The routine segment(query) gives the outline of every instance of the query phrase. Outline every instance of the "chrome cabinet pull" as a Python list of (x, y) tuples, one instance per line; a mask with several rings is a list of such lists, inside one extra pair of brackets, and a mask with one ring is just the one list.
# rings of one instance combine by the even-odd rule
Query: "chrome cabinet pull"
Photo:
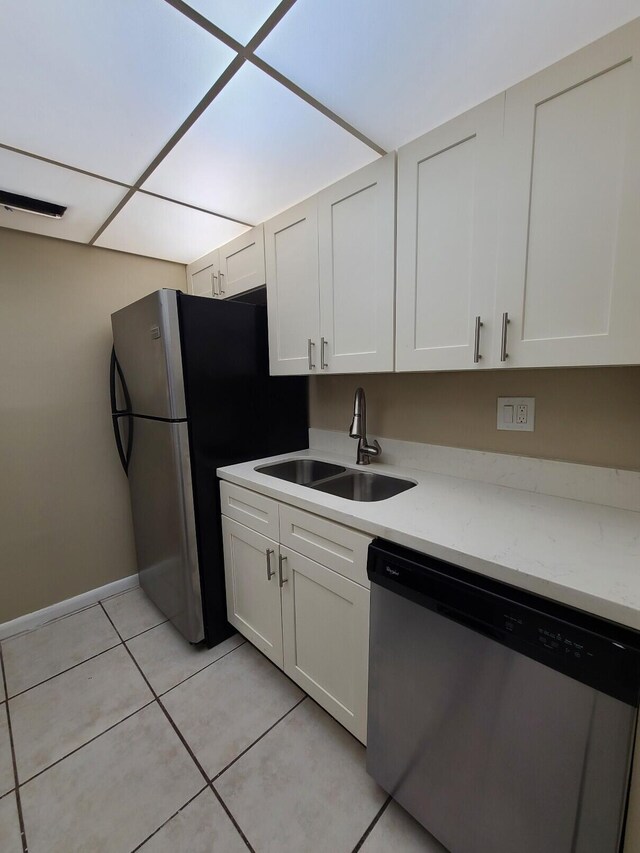
[(474, 363), (478, 363), (482, 357), (480, 353), (480, 331), (483, 325), (480, 314), (475, 319), (475, 327), (474, 350), (474, 355), (473, 357)]
[(504, 312), (502, 316), (501, 352), (500, 359), (502, 363), (508, 359), (507, 344), (508, 329), (507, 328), (510, 321), (508, 314), (508, 312)]
[(325, 359), (325, 348), (328, 342), (324, 337), (321, 337), (321, 369), (325, 369), (329, 366)]
[(212, 272), (211, 274), (212, 286), (212, 293), (214, 297), (218, 296), (219, 295), (217, 289), (217, 276), (216, 274)]
[(279, 587), (282, 588), (284, 584), (288, 582), (288, 578), (283, 578), (283, 570), (282, 572), (283, 563), (287, 558), (287, 556), (280, 554), (279, 557), (278, 569), (279, 573)]
[(315, 364), (312, 359), (312, 348), (315, 347), (315, 343), (309, 337), (308, 342), (308, 362), (309, 370), (315, 369)]
[(270, 548), (266, 550), (266, 561), (267, 579), (269, 582), (274, 575), (275, 575), (275, 571), (271, 571), (271, 563), (270, 556), (274, 553), (274, 549)]
[(219, 295), (223, 295), (225, 292), (222, 288), (222, 283), (224, 276), (224, 272), (223, 274), (220, 270), (218, 274), (219, 282)]

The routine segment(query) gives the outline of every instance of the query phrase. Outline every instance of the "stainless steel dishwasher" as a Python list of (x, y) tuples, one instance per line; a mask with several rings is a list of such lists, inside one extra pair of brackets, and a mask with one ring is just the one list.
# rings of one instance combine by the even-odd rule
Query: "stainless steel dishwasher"
[(368, 573), (372, 583), (367, 767), (370, 774), (453, 853), (618, 853), (622, 844), (640, 686), (639, 633), (380, 539), (369, 550)]

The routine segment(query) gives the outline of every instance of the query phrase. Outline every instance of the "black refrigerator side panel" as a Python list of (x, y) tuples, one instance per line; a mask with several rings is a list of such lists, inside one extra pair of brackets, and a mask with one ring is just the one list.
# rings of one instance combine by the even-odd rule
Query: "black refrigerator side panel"
[(263, 393), (264, 407), (267, 417), (262, 419), (264, 427), (264, 439), (260, 453), (261, 457), (274, 455), (308, 448), (308, 378), (304, 376), (269, 376), (269, 367), (267, 312), (266, 305), (254, 307), (259, 318), (258, 331), (258, 350), (260, 361), (260, 374), (263, 380)]
[[(183, 362), (192, 465), (192, 473), (206, 641), (211, 647), (234, 633), (226, 618), (226, 607), (219, 484), (216, 473), (218, 467), (308, 446), (306, 379), (290, 387), (290, 397), (276, 385), (268, 374), (266, 311), (264, 307), (179, 294), (179, 303)], [(286, 401), (294, 415), (290, 423), (279, 406)]]

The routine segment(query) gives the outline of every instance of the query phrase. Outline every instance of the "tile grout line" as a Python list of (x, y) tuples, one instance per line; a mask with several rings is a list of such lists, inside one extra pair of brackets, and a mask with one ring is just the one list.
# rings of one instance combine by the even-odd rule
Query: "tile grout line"
[[(151, 691), (158, 705), (194, 763), (196, 767), (203, 777), (208, 787), (210, 788), (231, 821), (234, 827), (251, 853), (256, 853), (241, 828), (224, 801), (213, 785), (201, 764), (185, 738), (172, 718), (159, 697), (150, 683), (142, 669), (124, 641), (121, 641), (123, 645)], [(115, 625), (103, 606), (103, 610), (119, 637), (120, 635)]]
[(352, 853), (357, 853), (361, 848), (384, 813), (389, 805), (392, 799), (391, 795), (389, 795), (378, 812), (358, 842), (353, 849)]
[[(32, 627), (23, 629), (7, 636), (0, 637), (0, 642), (5, 643), (27, 635), (36, 631), (64, 620), (98, 606), (99, 602), (95, 601), (78, 608), (77, 610), (54, 617), (40, 624), (33, 625)], [(116, 595), (124, 594), (123, 592)]]
[(255, 853), (255, 851), (244, 832), (241, 828), (225, 802), (211, 781), (209, 781), (209, 787), (215, 797), (233, 825), (248, 849), (251, 853)]
[(157, 694), (159, 698), (162, 698), (175, 689), (206, 670), (207, 669), (241, 647), (246, 644), (246, 640), (243, 641), (219, 657), (204, 666), (200, 669), (183, 679), (171, 687)]
[(228, 770), (261, 740), (268, 734), (293, 711), (303, 702), (309, 697), (306, 694), (299, 700), (248, 746), (231, 761), (211, 779), (211, 784), (215, 783), (224, 773)]
[(19, 787), (23, 787), (30, 783), (47, 771), (81, 750), (81, 749), (97, 740), (101, 737), (114, 729), (122, 723), (130, 719), (143, 710), (147, 708), (155, 702), (153, 697), (147, 702), (138, 708), (81, 744), (37, 772), (24, 781), (19, 783)]
[[(132, 712), (111, 725), (99, 733), (90, 738), (77, 747), (64, 754), (64, 755), (44, 767), (23, 781), (18, 783), (20, 787), (25, 785), (62, 761), (77, 752), (85, 746), (92, 742), (113, 729), (121, 723), (129, 719), (139, 712), (145, 709), (155, 701), (155, 691), (153, 694), (153, 698)], [(117, 644), (79, 663), (72, 666), (67, 669), (53, 675), (33, 686), (9, 698), (15, 699), (48, 682), (83, 665), (83, 664), (96, 659), (110, 651), (118, 648), (122, 645), (126, 646), (126, 640), (120, 639)], [(248, 641), (245, 640), (244, 641), (220, 657), (208, 664), (201, 670), (197, 671), (201, 672), (236, 649)], [(165, 695), (176, 687), (188, 680), (199, 673), (196, 672), (182, 681), (172, 687), (162, 695)], [(129, 639), (133, 639), (152, 630), (160, 625), (164, 624), (170, 620), (165, 620), (165, 621), (142, 632)], [(0, 795), (0, 799), (1, 799), (8, 794), (13, 792), (13, 790)], [(4, 704), (7, 700), (3, 700), (0, 705)], [(102, 604), (99, 602), (95, 605), (90, 606), (97, 606), (97, 604)], [(111, 623), (116, 631), (115, 626)], [(119, 637), (121, 635), (117, 632)], [(71, 615), (75, 614), (67, 614)]]
[(28, 853), (24, 820), (20, 792), (17, 767), (16, 754), (10, 715), (6, 677), (2, 647), (0, 643), (0, 669), (2, 677), (5, 694), (7, 698), (5, 705), (5, 709), (7, 721), (11, 752), (14, 778), (16, 803), (22, 847), (23, 853)]
[(169, 619), (164, 619), (164, 620), (150, 627), (143, 630), (138, 633), (126, 638), (121, 641), (126, 643), (155, 629), (169, 622)]
[(152, 838), (156, 835), (172, 820), (196, 799), (209, 788), (209, 785), (205, 785), (192, 797), (177, 810), (163, 823), (131, 851), (131, 853), (135, 853), (139, 850)]
[[(0, 701), (0, 705), (9, 698), (14, 699), (45, 683), (78, 667), (116, 648), (120, 645), (128, 642), (170, 621), (168, 618), (124, 640), (117, 631), (119, 640), (114, 645), (107, 648), (42, 680), (33, 685), (22, 690), (4, 700)], [(25, 636), (30, 633), (58, 622), (85, 611), (93, 607), (101, 606), (103, 599), (86, 607), (60, 617), (42, 625), (15, 635), (9, 638), (5, 638), (2, 642), (20, 636)], [(105, 602), (121, 595), (126, 595), (128, 591), (110, 597), (104, 600)]]
[(69, 667), (46, 678), (41, 681), (22, 690), (17, 693), (7, 697), (7, 699), (15, 699), (36, 688), (52, 680), (77, 668), (90, 661), (94, 660), (107, 652), (112, 651), (120, 645), (120, 642), (116, 642), (115, 644)]

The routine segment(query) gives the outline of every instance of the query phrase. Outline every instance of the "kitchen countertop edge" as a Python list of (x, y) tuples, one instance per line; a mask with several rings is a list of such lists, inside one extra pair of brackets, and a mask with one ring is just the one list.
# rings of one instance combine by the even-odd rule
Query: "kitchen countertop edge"
[[(412, 480), (416, 487), (386, 500), (367, 504), (329, 495), (255, 471), (255, 467), (282, 460), (308, 457), (358, 469), (353, 460), (325, 451), (309, 449), (218, 468), (219, 478), (376, 537), (381, 537), (495, 579), (640, 631), (640, 550), (640, 513), (572, 500), (376, 462), (369, 467), (370, 471)], [(572, 555), (566, 559), (554, 553), (553, 538), (541, 548), (534, 531), (556, 526), (564, 515), (568, 530), (554, 549)], [(475, 531), (467, 532), (466, 522), (452, 528), (450, 518), (446, 516), (447, 504), (461, 513), (476, 510), (480, 515)], [(452, 529), (435, 535), (426, 522), (424, 531), (410, 519), (412, 509)], [(533, 534), (528, 539), (525, 512), (534, 516)], [(598, 563), (598, 552), (606, 547), (607, 567)], [(507, 547), (495, 547), (501, 534), (510, 541)], [(594, 530), (593, 542), (575, 534)], [(486, 528), (477, 525), (494, 524), (492, 537), (485, 536)], [(433, 497), (438, 497), (445, 506), (434, 511)], [(494, 513), (490, 504), (493, 497), (497, 503)]]

